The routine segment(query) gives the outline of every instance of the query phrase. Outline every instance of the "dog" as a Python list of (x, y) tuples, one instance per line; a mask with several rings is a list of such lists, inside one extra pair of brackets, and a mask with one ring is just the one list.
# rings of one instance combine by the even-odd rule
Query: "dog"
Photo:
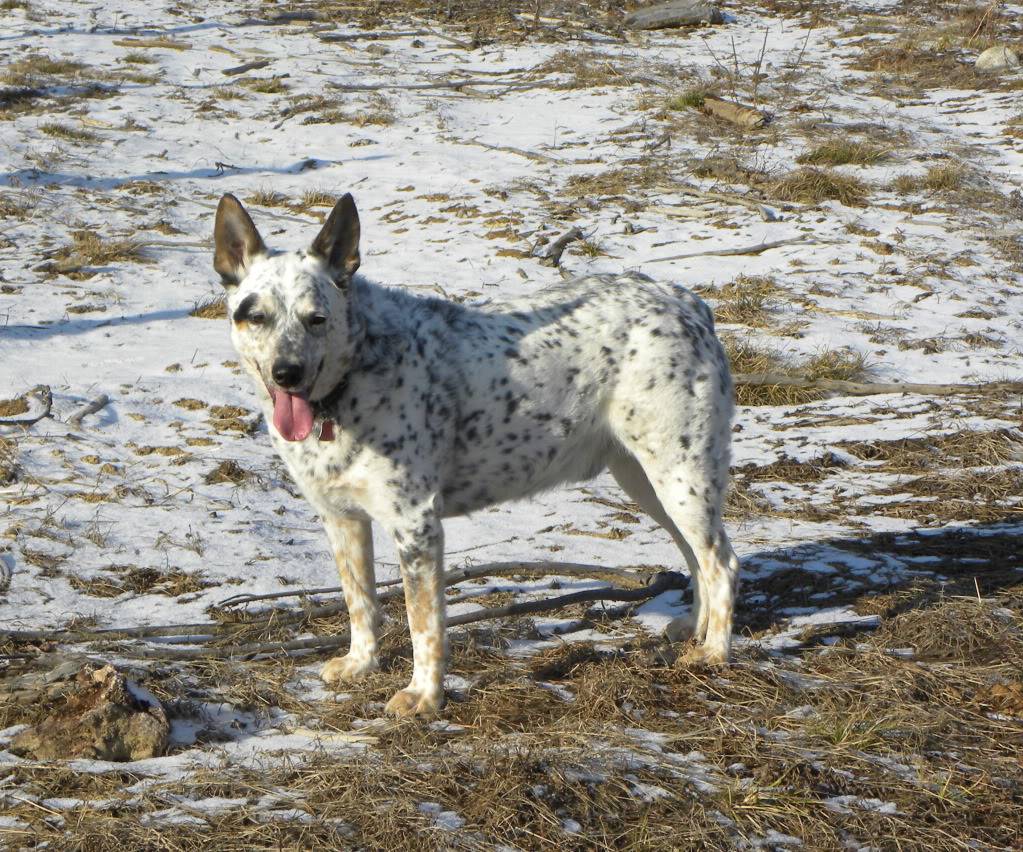
[(226, 289), (232, 341), (255, 384), (273, 441), (303, 495), (321, 516), (338, 566), (350, 621), (350, 651), (325, 663), (320, 676), (328, 683), (354, 681), (378, 668), (376, 603), (371, 520), (391, 534), (398, 552), (413, 650), (412, 681), (390, 699), (384, 711), (395, 716), (436, 713), (442, 706), (446, 648), (442, 520), (588, 478), (608, 468), (626, 493), (674, 538), (693, 577), (694, 603), (688, 624), (695, 643), (687, 655), (691, 661), (723, 665), (729, 658), (738, 566), (721, 521), (728, 480), (733, 391), (728, 363), (707, 305), (688, 290), (635, 274), (585, 276), (514, 302), (473, 307), (387, 288), (356, 274), (360, 266), (360, 221), (353, 197), (343, 195), (306, 251), (270, 252), (240, 201), (228, 193), (218, 204), (214, 230), (214, 267)]

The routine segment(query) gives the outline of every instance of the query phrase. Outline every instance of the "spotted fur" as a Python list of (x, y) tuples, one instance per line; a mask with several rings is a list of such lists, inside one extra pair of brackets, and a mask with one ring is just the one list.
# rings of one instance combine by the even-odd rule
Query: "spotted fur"
[[(352, 680), (376, 668), (378, 612), (374, 588), (371, 519), (392, 535), (399, 555), (414, 653), (413, 680), (387, 704), (393, 714), (436, 712), (442, 706), (445, 647), (442, 520), (593, 476), (608, 467), (626, 492), (673, 536), (694, 576), (693, 659), (714, 663), (728, 661), (738, 566), (722, 524), (722, 507), (728, 479), (733, 390), (728, 365), (707, 306), (688, 290), (634, 274), (583, 277), (515, 302), (471, 307), (382, 287), (358, 275), (358, 216), (350, 195), (340, 201), (309, 251), (271, 254), (236, 198), (224, 196), (217, 213), (215, 265), (227, 286), (232, 338), (271, 422), (275, 363), (298, 364), (304, 377), (295, 387), (313, 403), (317, 427), (307, 439), (289, 441), (269, 428), (277, 449), (303, 493), (324, 520), (340, 572), (351, 623), (350, 653), (327, 663), (321, 674), (326, 681)], [(319, 439), (319, 425), (327, 419), (335, 425), (328, 441)]]

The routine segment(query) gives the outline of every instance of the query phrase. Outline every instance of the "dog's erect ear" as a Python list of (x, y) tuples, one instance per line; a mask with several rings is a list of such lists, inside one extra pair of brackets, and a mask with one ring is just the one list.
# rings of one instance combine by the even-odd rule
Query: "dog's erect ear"
[(266, 248), (251, 218), (236, 197), (231, 194), (225, 194), (220, 200), (216, 214), (214, 232), (215, 251), (214, 256), (214, 268), (221, 276), (224, 286), (229, 287), (237, 285), (244, 277), (253, 259), (266, 253)]
[(339, 286), (343, 286), (346, 279), (350, 279), (360, 266), (361, 260), (359, 250), (360, 228), (359, 216), (351, 193), (346, 193), (336, 204), (323, 227), (311, 245), (310, 252), (320, 257), (328, 264)]

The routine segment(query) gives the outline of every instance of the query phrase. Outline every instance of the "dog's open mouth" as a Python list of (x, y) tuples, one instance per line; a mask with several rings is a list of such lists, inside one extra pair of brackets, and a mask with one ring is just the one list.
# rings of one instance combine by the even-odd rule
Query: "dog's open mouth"
[(280, 388), (268, 388), (274, 405), (273, 420), (274, 427), (285, 440), (292, 441), (301, 441), (308, 437), (312, 431), (314, 417), (312, 407), (306, 396), (288, 392)]

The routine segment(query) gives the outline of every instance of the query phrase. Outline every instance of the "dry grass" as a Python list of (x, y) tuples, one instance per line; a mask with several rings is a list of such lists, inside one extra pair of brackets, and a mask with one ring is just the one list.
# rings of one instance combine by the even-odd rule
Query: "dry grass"
[[(800, 363), (774, 349), (754, 343), (749, 339), (732, 335), (721, 335), (733, 374), (774, 375), (803, 378), (808, 380), (831, 379), (850, 381), (862, 381), (870, 376), (870, 368), (865, 356), (858, 352), (842, 349), (824, 350)], [(737, 402), (741, 405), (783, 405), (800, 404), (822, 398), (825, 392), (809, 387), (781, 385), (748, 385), (738, 384), (736, 388)]]
[(974, 430), (967, 429), (944, 435), (935, 435), (887, 441), (846, 441), (834, 445), (860, 459), (871, 463), (871, 470), (898, 473), (917, 472), (954, 466), (959, 467), (996, 466), (1020, 458), (1023, 453), (1023, 437), (1016, 429)]
[(703, 291), (702, 294), (714, 299), (714, 314), (718, 323), (742, 324), (751, 327), (767, 327), (773, 323), (773, 310), (777, 304), (776, 298), (782, 291), (770, 277), (740, 275), (733, 281), (716, 289)]
[(194, 307), (189, 312), (189, 316), (204, 319), (226, 319), (227, 315), (227, 301), (225, 295), (209, 297), (196, 303)]
[(282, 78), (278, 77), (270, 77), (268, 78), (250, 78), (237, 81), (243, 86), (253, 92), (264, 94), (280, 94), (286, 92), (289, 88)]
[(73, 277), (86, 278), (95, 273), (89, 268), (105, 266), (115, 263), (144, 263), (149, 262), (139, 241), (127, 238), (105, 239), (95, 232), (87, 230), (72, 231), (72, 243), (53, 254), (54, 261), (44, 264), (37, 269), (53, 274), (64, 274)]
[(152, 64), (157, 61), (153, 56), (140, 51), (130, 51), (120, 58), (121, 62), (129, 64)]
[(991, 522), (1017, 518), (1023, 515), (1023, 469), (1014, 467), (1000, 470), (967, 470), (930, 473), (901, 481), (875, 492), (880, 495), (901, 498), (908, 496), (913, 499), (897, 499), (863, 506), (860, 513), (888, 517), (910, 519), (920, 523), (935, 524), (970, 521)]
[(863, 54), (851, 65), (856, 69), (874, 72), (881, 77), (913, 90), (924, 91), (935, 89), (1015, 89), (1023, 85), (1016, 77), (987, 74), (976, 71), (970, 58), (963, 55), (958, 48), (925, 45), (919, 42), (906, 40), (878, 46), (867, 41)]
[(65, 141), (79, 143), (97, 143), (102, 140), (98, 135), (83, 128), (60, 122), (48, 122), (40, 125), (39, 130), (45, 135)]
[(118, 597), (123, 594), (156, 594), (174, 597), (198, 592), (211, 585), (199, 572), (188, 572), (177, 569), (162, 570), (151, 567), (141, 567), (130, 565), (113, 565), (104, 570), (116, 576), (102, 576), (86, 579), (71, 575), (67, 578), (72, 588), (88, 596), (106, 598)]
[(665, 105), (667, 109), (675, 111), (682, 111), (692, 109), (701, 109), (706, 98), (715, 93), (710, 88), (700, 86), (690, 88), (679, 94), (671, 97), (666, 101)]
[(53, 78), (61, 78), (76, 77), (89, 67), (84, 63), (74, 60), (59, 58), (54, 58), (44, 54), (31, 54), (8, 64), (1, 75), (4, 82), (21, 87), (31, 87), (47, 83)]
[(280, 192), (266, 188), (260, 188), (248, 196), (245, 200), (247, 204), (268, 207), (287, 207), (291, 203), (288, 196)]
[(552, 87), (565, 90), (585, 88), (625, 86), (633, 84), (626, 73), (609, 57), (600, 53), (575, 50), (566, 50), (557, 54), (536, 68), (535, 73), (537, 77), (556, 75), (564, 78)]
[(227, 483), (237, 485), (242, 484), (251, 479), (252, 474), (243, 468), (236, 462), (232, 460), (227, 460), (222, 462), (215, 468), (205, 475), (204, 480), (205, 484), (212, 484)]
[(955, 161), (951, 161), (931, 166), (924, 175), (900, 175), (893, 180), (891, 188), (898, 193), (906, 195), (919, 192), (942, 193), (951, 193), (965, 189), (970, 183), (971, 171), (965, 164)]
[(780, 178), (769, 187), (770, 195), (780, 201), (816, 204), (826, 200), (835, 200), (847, 206), (861, 207), (866, 205), (868, 190), (867, 186), (857, 178), (839, 173), (829, 169), (810, 166), (793, 171)]
[(882, 161), (889, 156), (889, 150), (873, 143), (843, 139), (833, 139), (816, 145), (798, 156), (796, 160), (798, 163), (816, 166), (863, 165), (872, 165)]
[(17, 481), (21, 473), (21, 469), (17, 461), (17, 445), (12, 439), (0, 438), (0, 487), (5, 487)]

